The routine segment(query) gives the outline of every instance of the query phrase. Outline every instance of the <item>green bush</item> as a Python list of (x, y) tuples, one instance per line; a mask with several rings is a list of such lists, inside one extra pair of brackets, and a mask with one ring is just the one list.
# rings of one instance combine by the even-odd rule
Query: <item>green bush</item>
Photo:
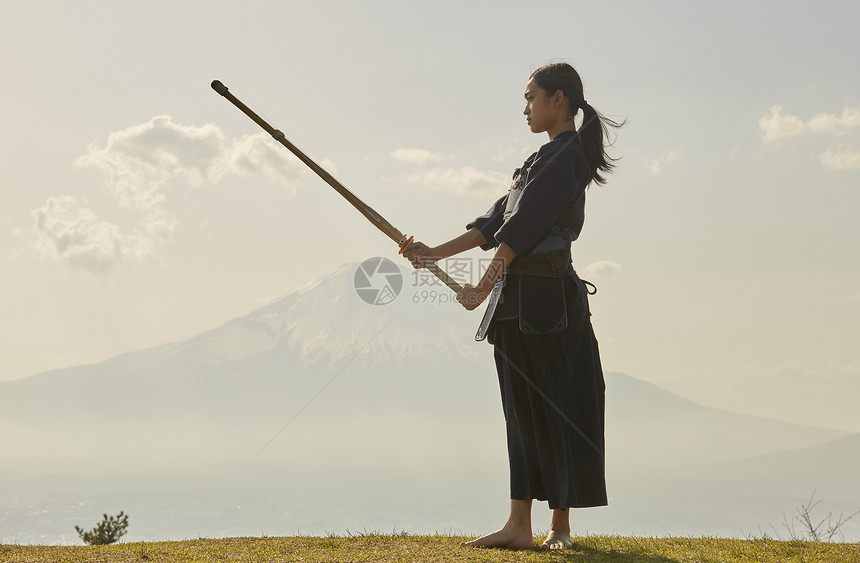
[(75, 528), (82, 540), (89, 545), (104, 545), (113, 543), (119, 540), (119, 538), (125, 534), (128, 526), (128, 516), (121, 511), (117, 516), (113, 516), (103, 515), (103, 521), (90, 531), (86, 532), (77, 525)]

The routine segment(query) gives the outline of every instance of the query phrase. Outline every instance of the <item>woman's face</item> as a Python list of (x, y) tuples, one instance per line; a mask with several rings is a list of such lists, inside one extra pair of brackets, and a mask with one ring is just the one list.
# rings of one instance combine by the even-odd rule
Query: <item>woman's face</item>
[(547, 131), (554, 122), (556, 117), (551, 108), (551, 97), (547, 96), (546, 91), (538, 86), (534, 78), (531, 78), (527, 84), (525, 92), (526, 106), (523, 113), (527, 118), (527, 122), (530, 128), (533, 133), (539, 133)]

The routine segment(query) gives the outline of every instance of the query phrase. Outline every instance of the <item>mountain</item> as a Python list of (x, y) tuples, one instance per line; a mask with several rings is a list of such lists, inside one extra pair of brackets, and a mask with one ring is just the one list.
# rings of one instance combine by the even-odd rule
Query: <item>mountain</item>
[[(419, 387), (464, 384), (450, 376), (457, 370), (457, 378), (473, 365), (485, 372), (493, 367), (477, 360), (492, 353), (489, 347), (474, 344), (468, 336), (476, 320), (433, 306), (421, 307), (408, 302), (408, 296), (385, 306), (371, 306), (361, 300), (353, 289), (354, 263), (304, 288), (248, 314), (188, 340), (120, 356), (103, 363), (57, 370), (2, 384), (2, 418), (37, 423), (42, 417), (63, 414), (97, 419), (114, 414), (132, 418), (197, 415), (210, 416), (253, 415), (257, 409), (248, 407), (247, 400), (271, 402), (274, 397), (296, 395), (313, 388), (349, 361), (352, 371), (373, 372), (379, 386), (369, 390), (378, 395), (392, 379)], [(349, 359), (358, 351), (354, 362)]]
[[(462, 310), (446, 287), (429, 285), (415, 272), (396, 273), (348, 263), (327, 276), (257, 310), (190, 339), (122, 355), (105, 362), (51, 371), (0, 385), (0, 542), (76, 542), (72, 527), (124, 509), (134, 520), (128, 540), (268, 533), (313, 533), (349, 529), (461, 530), (467, 533), (489, 529), (505, 509), (508, 480), (503, 420), (491, 345), (472, 340), (481, 313)], [(847, 472), (857, 465), (857, 439), (839, 431), (786, 423), (702, 406), (630, 376), (608, 372), (607, 383), (607, 468), (610, 508), (577, 513), (579, 529), (612, 533), (737, 533), (774, 520), (815, 487), (837, 498), (857, 489), (846, 484)], [(767, 481), (795, 466), (795, 476)], [(756, 485), (769, 497), (753, 496)], [(810, 457), (822, 460), (816, 472)]]
[(624, 465), (636, 468), (645, 466), (654, 468), (692, 465), (709, 462), (724, 462), (737, 461), (765, 453), (819, 444), (844, 436), (849, 433), (840, 431), (784, 422), (720, 409), (705, 407), (661, 389), (650, 383), (620, 374), (607, 374), (607, 420), (608, 454), (614, 454)]
[(760, 495), (763, 491), (785, 490), (796, 490), (811, 493), (814, 488), (825, 495), (835, 494), (846, 499), (860, 499), (860, 482), (857, 478), (857, 469), (860, 465), (860, 434), (853, 434), (819, 445), (790, 449), (757, 456), (738, 462), (713, 464), (699, 468), (699, 477), (706, 480), (723, 479), (746, 483), (749, 490), (755, 489)]
[[(399, 271), (401, 290), (399, 297), (384, 305), (370, 305), (354, 288), (369, 282), (358, 264), (347, 264), (325, 277), (251, 313), (188, 340), (122, 355), (99, 364), (62, 369), (0, 384), (0, 424), (28, 429), (27, 448), (32, 451), (39, 436), (53, 435), (68, 443), (70, 434), (80, 444), (87, 433), (130, 432), (144, 442), (150, 434), (160, 438), (152, 443), (166, 443), (164, 432), (177, 437), (193, 423), (194, 429), (209, 425), (228, 436), (247, 426), (261, 433), (275, 429), (313, 397), (302, 417), (314, 416), (319, 428), (346, 426), (372, 433), (380, 419), (410, 421), (426, 435), (445, 440), (444, 424), (496, 432), (501, 415), (491, 346), (472, 339), (481, 314), (464, 311), (445, 287), (424, 285), (414, 272)], [(822, 444), (846, 433), (781, 422), (701, 406), (645, 382), (621, 374), (607, 373), (607, 454), (610, 466), (656, 467), (738, 460), (778, 450)], [(394, 286), (384, 275), (374, 278), (378, 285)]]

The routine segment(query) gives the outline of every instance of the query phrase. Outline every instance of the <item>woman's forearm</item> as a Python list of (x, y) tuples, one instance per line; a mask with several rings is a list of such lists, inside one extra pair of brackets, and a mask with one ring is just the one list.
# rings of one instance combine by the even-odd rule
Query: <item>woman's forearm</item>
[(441, 244), (431, 249), (432, 256), (437, 259), (443, 259), (477, 247), (487, 242), (486, 238), (478, 229), (473, 227), (468, 231), (449, 241)]
[(501, 243), (497, 249), (491, 262), (481, 279), (476, 286), (476, 290), (482, 294), (488, 294), (499, 279), (510, 263), (516, 256), (513, 250), (505, 243)]

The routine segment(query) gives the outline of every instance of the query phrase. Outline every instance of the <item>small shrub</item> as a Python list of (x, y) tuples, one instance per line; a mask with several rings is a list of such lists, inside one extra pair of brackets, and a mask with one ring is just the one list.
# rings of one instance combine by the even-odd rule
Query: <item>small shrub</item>
[(128, 516), (121, 511), (117, 516), (113, 516), (103, 515), (103, 520), (94, 528), (87, 533), (77, 525), (75, 528), (82, 540), (89, 545), (104, 545), (113, 543), (119, 540), (126, 532), (128, 525)]
[(783, 513), (783, 525), (789, 537), (784, 538), (771, 522), (770, 527), (774, 534), (773, 537), (759, 527), (759, 536), (748, 535), (749, 540), (765, 540), (776, 539), (782, 541), (786, 539), (793, 541), (832, 542), (837, 535), (844, 540), (842, 529), (845, 524), (860, 513), (859, 511), (847, 516), (840, 514), (835, 520), (832, 512), (821, 518), (812, 515), (812, 511), (820, 504), (822, 500), (815, 500), (816, 489), (814, 490), (808, 502), (795, 509), (796, 514), (790, 519)]
[[(796, 516), (794, 516), (790, 526), (784, 516), (784, 524), (790, 533), (792, 539), (806, 539), (810, 541), (833, 541), (834, 536), (842, 534), (841, 529), (844, 524), (860, 513), (860, 511), (854, 513), (846, 517), (841, 513), (834, 523), (832, 513), (829, 513), (820, 520), (812, 516), (811, 512), (822, 500), (814, 500), (816, 491), (814, 490), (808, 503), (796, 509)], [(796, 534), (794, 530), (794, 523), (796, 520), (802, 526), (803, 536)]]

